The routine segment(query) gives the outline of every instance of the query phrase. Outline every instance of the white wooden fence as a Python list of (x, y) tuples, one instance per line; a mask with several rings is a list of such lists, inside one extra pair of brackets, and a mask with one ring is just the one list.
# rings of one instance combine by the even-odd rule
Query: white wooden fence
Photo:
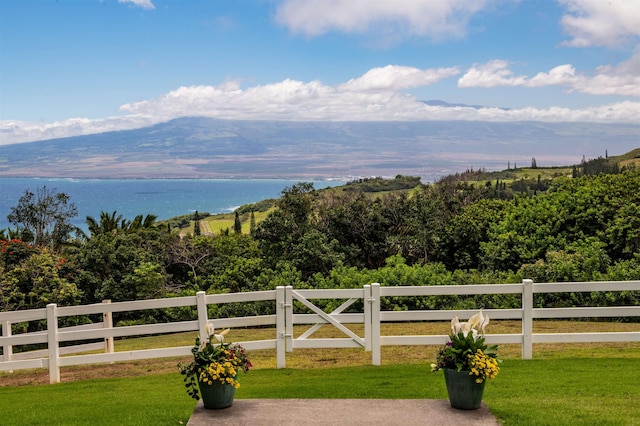
[[(207, 295), (199, 291), (196, 296), (63, 307), (52, 304), (43, 309), (0, 313), (2, 332), (0, 339), (3, 354), (0, 358), (0, 371), (39, 368), (49, 368), (50, 383), (60, 382), (60, 368), (75, 365), (182, 356), (190, 355), (191, 346), (115, 352), (113, 339), (119, 337), (198, 331), (201, 337), (206, 337), (206, 325), (209, 321), (218, 329), (232, 327), (275, 326), (274, 339), (240, 342), (247, 350), (276, 349), (277, 368), (286, 367), (286, 353), (298, 348), (361, 348), (372, 353), (372, 364), (381, 365), (381, 345), (439, 345), (447, 341), (447, 335), (381, 336), (381, 323), (411, 321), (450, 321), (453, 315), (466, 319), (478, 310), (444, 310), (380, 311), (380, 298), (396, 296), (410, 297), (431, 296), (496, 294), (521, 294), (522, 302), (520, 309), (485, 309), (492, 319), (521, 320), (523, 330), (517, 334), (489, 334), (486, 342), (493, 344), (521, 344), (523, 359), (532, 359), (533, 343), (584, 342), (640, 342), (640, 330), (629, 332), (533, 334), (533, 320), (547, 318), (640, 317), (640, 306), (553, 308), (533, 308), (533, 293), (599, 292), (640, 291), (640, 281), (553, 283), (534, 283), (529, 279), (517, 284), (499, 284), (399, 287), (383, 287), (376, 283), (356, 289), (317, 290), (282, 287), (269, 291)], [(111, 319), (112, 313), (181, 307), (197, 307), (197, 320), (167, 323), (114, 327)], [(214, 304), (272, 301), (275, 305), (275, 314), (234, 318), (208, 319), (207, 306)], [(62, 328), (58, 327), (60, 318), (96, 314), (104, 316), (101, 323)], [(47, 331), (11, 335), (11, 324), (46, 320)], [(309, 338), (324, 324), (331, 324), (344, 334), (344, 338)], [(328, 314), (312, 303), (316, 299), (347, 299), (344, 303)], [(48, 349), (13, 354), (13, 346), (45, 343)], [(360, 299), (363, 303), (363, 313), (343, 313), (347, 308)], [(343, 324), (364, 324), (364, 336), (359, 336)], [(100, 339), (100, 343), (60, 347), (61, 342), (77, 342)], [(298, 337), (294, 336), (293, 325), (313, 325)], [(294, 300), (306, 307), (312, 313), (294, 313)], [(104, 353), (85, 353), (98, 350)]]

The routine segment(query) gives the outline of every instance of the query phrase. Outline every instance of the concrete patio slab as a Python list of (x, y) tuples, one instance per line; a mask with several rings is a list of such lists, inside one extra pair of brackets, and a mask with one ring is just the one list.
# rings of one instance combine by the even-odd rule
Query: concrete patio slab
[(309, 425), (420, 425), (457, 426), (463, 424), (472, 424), (476, 426), (497, 426), (498, 422), (484, 403), (478, 410), (454, 410), (446, 400), (404, 399), (397, 400), (379, 399), (236, 399), (231, 407), (219, 410), (205, 409), (201, 401), (198, 402), (187, 426), (222, 425), (250, 425), (254, 426)]

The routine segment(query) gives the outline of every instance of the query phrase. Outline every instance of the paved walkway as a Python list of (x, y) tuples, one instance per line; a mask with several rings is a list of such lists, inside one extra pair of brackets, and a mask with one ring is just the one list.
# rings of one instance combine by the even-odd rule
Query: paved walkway
[(199, 401), (187, 426), (222, 425), (280, 426), (285, 425), (399, 425), (405, 426), (418, 425), (458, 426), (464, 424), (471, 424), (475, 426), (498, 426), (498, 422), (488, 409), (484, 403), (478, 410), (454, 410), (446, 400), (404, 399), (399, 400), (375, 399), (236, 399), (230, 408), (218, 410), (209, 410), (204, 408), (201, 401)]

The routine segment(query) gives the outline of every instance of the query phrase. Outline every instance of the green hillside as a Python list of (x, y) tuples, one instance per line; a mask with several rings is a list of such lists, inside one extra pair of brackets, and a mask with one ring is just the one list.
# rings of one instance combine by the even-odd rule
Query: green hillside
[[(546, 190), (554, 179), (561, 177), (569, 178), (583, 176), (586, 168), (587, 173), (611, 172), (629, 169), (640, 169), (640, 147), (622, 155), (601, 157), (594, 159), (585, 159), (581, 164), (552, 167), (535, 167), (535, 158), (530, 167), (518, 167), (497, 171), (472, 170), (443, 177), (434, 184), (437, 185), (449, 181), (460, 181), (479, 187), (492, 187), (501, 192), (503, 198), (509, 198), (518, 193), (535, 193)], [(358, 179), (350, 182), (345, 185), (318, 190), (326, 197), (331, 194), (362, 191), (373, 198), (387, 194), (403, 192), (409, 194), (419, 190), (425, 186), (418, 177), (399, 175), (392, 179), (386, 179), (379, 177)], [(238, 207), (242, 224), (242, 233), (249, 233), (249, 212), (254, 211), (256, 224), (262, 222), (274, 208), (277, 200), (270, 199)], [(233, 230), (235, 217), (234, 213), (210, 215), (202, 212), (205, 217), (200, 220), (205, 233), (216, 235)], [(194, 234), (194, 224), (191, 216), (180, 216), (163, 222), (170, 223), (183, 235)]]

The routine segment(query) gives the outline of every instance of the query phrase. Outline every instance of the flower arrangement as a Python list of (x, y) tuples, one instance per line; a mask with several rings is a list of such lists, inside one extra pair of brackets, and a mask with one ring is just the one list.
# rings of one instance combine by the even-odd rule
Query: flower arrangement
[(241, 369), (246, 373), (252, 366), (243, 347), (238, 344), (224, 343), (224, 337), (230, 329), (223, 330), (220, 334), (214, 334), (214, 328), (211, 324), (207, 324), (207, 339), (201, 343), (199, 336), (195, 340), (195, 344), (191, 351), (193, 355), (193, 361), (186, 365), (178, 364), (179, 372), (184, 375), (185, 386), (189, 395), (194, 399), (200, 400), (198, 383), (211, 385), (215, 382), (232, 385), (237, 389), (240, 385), (236, 377)]
[(497, 354), (497, 346), (487, 346), (484, 336), (486, 327), (489, 323), (489, 318), (480, 311), (471, 317), (468, 322), (459, 322), (456, 315), (451, 322), (451, 331), (448, 342), (437, 352), (436, 363), (430, 365), (433, 372), (446, 368), (458, 371), (468, 371), (470, 376), (475, 376), (475, 383), (481, 383), (487, 379), (494, 379), (500, 370), (498, 365), (500, 361)]

